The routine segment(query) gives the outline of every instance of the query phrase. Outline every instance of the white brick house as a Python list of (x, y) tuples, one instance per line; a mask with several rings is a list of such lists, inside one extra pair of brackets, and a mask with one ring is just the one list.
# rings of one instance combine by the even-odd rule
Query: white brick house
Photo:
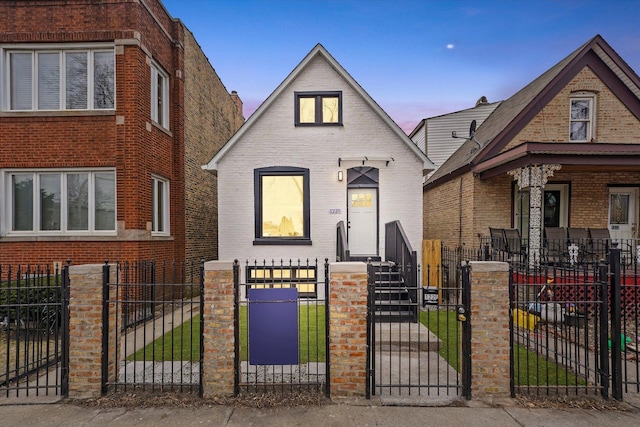
[(220, 260), (283, 260), (312, 259), (335, 261), (337, 240), (336, 225), (340, 220), (347, 224), (348, 241), (352, 257), (384, 257), (385, 223), (399, 219), (414, 249), (420, 254), (423, 222), (422, 201), (423, 173), (435, 167), (426, 156), (325, 49), (318, 43), (204, 168), (218, 174), (219, 256)]

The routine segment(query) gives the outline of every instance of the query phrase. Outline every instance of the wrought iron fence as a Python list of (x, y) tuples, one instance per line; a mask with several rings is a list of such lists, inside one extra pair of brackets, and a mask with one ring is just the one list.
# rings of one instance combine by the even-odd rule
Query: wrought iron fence
[(607, 316), (607, 298), (606, 265), (602, 264), (605, 270), (582, 268), (578, 266), (544, 266), (535, 268), (512, 262), (510, 272), (511, 323), (512, 331), (512, 392), (547, 396), (568, 395), (607, 394), (609, 375), (606, 358)]
[(49, 266), (0, 266), (0, 394), (16, 397), (34, 395), (67, 395), (68, 364), (68, 267), (53, 269)]
[[(202, 347), (201, 333), (203, 320), (200, 314), (200, 309), (203, 303), (203, 264), (196, 262), (157, 263), (153, 261), (105, 264), (103, 268), (103, 344), (102, 391), (124, 391), (140, 388), (152, 391), (181, 391), (202, 393), (201, 383)], [(140, 283), (139, 278), (147, 279)]]
[(328, 330), (328, 260), (322, 265), (316, 260), (292, 261), (260, 261), (247, 262), (241, 267), (237, 261), (234, 265), (236, 300), (235, 314), (236, 366), (235, 390), (237, 394), (243, 392), (278, 392), (301, 391), (328, 394), (329, 371)]

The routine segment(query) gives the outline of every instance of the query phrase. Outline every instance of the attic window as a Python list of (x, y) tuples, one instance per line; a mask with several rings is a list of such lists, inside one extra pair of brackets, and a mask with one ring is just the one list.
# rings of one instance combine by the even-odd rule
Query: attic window
[(339, 91), (331, 91), (329, 92), (295, 92), (295, 126), (342, 125), (342, 93)]
[(594, 118), (595, 95), (587, 93), (576, 93), (571, 97), (570, 104), (570, 133), (569, 137), (570, 141), (585, 142), (592, 141), (594, 137), (594, 128), (595, 116)]

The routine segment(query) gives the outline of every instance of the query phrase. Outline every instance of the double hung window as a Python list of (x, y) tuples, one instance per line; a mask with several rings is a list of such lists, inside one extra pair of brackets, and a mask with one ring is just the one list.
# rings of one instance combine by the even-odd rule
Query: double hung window
[(154, 176), (152, 179), (152, 204), (153, 208), (152, 217), (152, 234), (159, 235), (168, 235), (170, 231), (169, 228), (169, 184), (168, 180)]
[(6, 187), (5, 191), (6, 215), (8, 219), (8, 232), (18, 234), (39, 234), (112, 233), (116, 231), (116, 200), (115, 171), (95, 171), (79, 170), (77, 171), (18, 171), (6, 173)]
[(570, 133), (569, 137), (570, 141), (585, 142), (591, 141), (594, 137), (594, 111), (595, 97), (587, 94), (578, 95), (572, 96), (570, 102)]
[(113, 47), (108, 49), (4, 49), (5, 70), (7, 74), (4, 80), (6, 95), (3, 104), (5, 111), (93, 110), (107, 110), (115, 108), (115, 59)]
[(152, 63), (151, 68), (151, 119), (162, 127), (169, 129), (169, 81), (167, 73), (162, 70), (156, 63)]

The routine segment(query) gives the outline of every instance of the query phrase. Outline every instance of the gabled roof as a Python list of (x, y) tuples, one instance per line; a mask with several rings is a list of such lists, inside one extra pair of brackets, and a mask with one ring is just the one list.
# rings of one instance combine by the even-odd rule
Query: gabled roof
[(372, 109), (380, 118), (415, 155), (422, 161), (424, 170), (432, 170), (436, 167), (427, 157), (386, 113), (331, 55), (328, 52), (321, 44), (317, 44), (274, 91), (260, 106), (250, 117), (244, 124), (214, 156), (206, 165), (201, 167), (206, 170), (217, 170), (219, 162), (270, 107), (273, 103), (305, 69), (312, 61), (315, 57), (322, 57), (353, 89)]
[[(599, 34), (590, 40), (511, 97), (501, 103), (476, 131), (474, 140), (467, 140), (434, 174), (425, 184), (425, 187), (432, 187), (469, 171), (475, 171), (480, 163), (490, 164), (489, 160), (497, 156), (500, 152), (529, 122), (556, 95), (586, 66), (590, 67), (608, 86), (639, 120), (640, 118), (640, 78)], [(583, 154), (587, 144), (572, 144), (574, 154)]]

